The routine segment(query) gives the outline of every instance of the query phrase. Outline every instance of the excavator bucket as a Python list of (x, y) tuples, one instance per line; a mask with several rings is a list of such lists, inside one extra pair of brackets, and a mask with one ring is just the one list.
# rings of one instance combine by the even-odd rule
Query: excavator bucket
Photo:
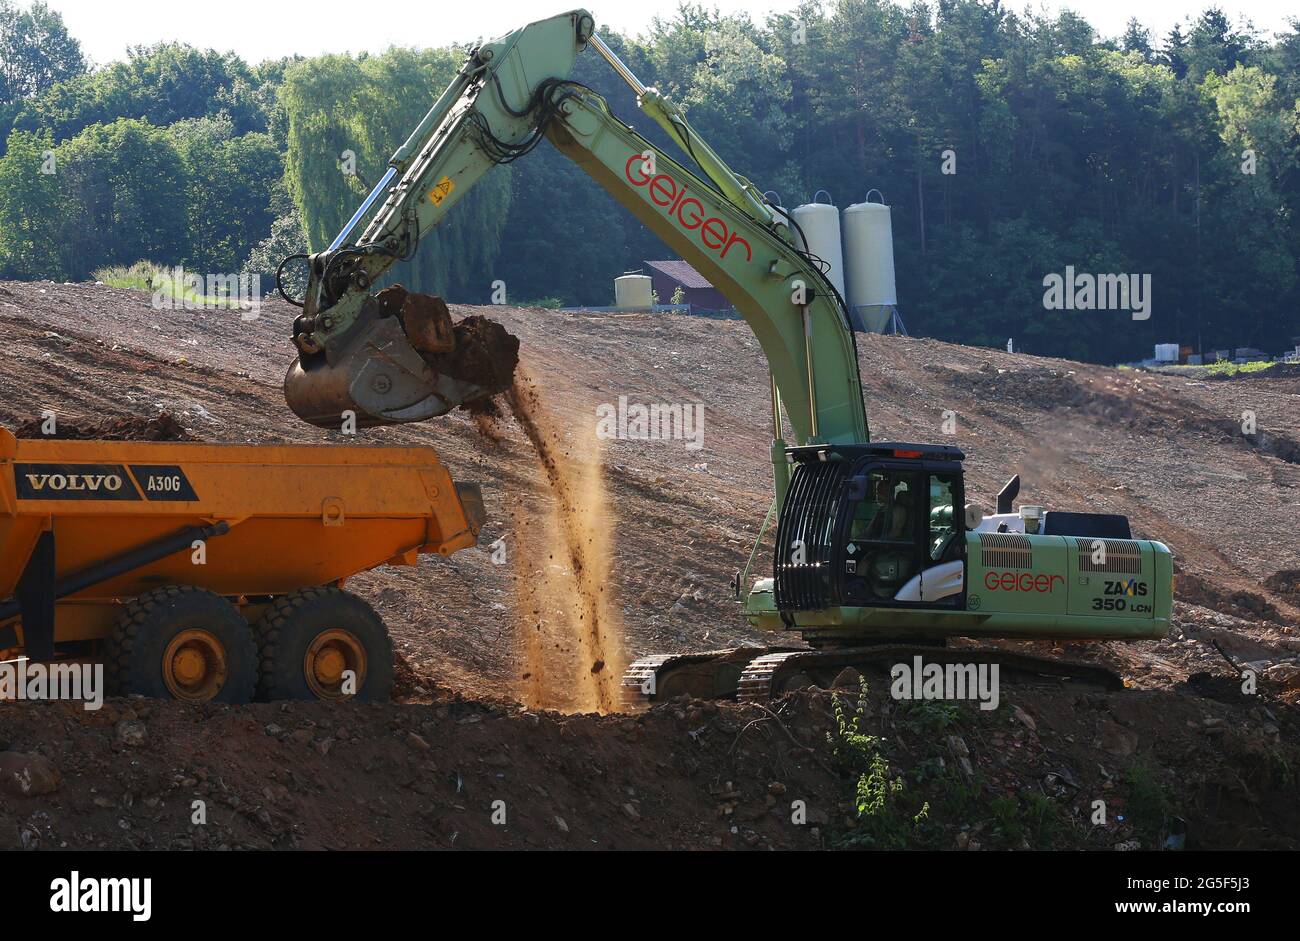
[(300, 357), (291, 365), (284, 382), (285, 399), (296, 415), (315, 426), (338, 428), (352, 412), (357, 428), (420, 421), (443, 415), (455, 408), (502, 392), (510, 387), (518, 360), (519, 341), (497, 322), (475, 315), (454, 323), (446, 304), (439, 297), (409, 292), (397, 284), (367, 298), (350, 336), (339, 347), (311, 357)]

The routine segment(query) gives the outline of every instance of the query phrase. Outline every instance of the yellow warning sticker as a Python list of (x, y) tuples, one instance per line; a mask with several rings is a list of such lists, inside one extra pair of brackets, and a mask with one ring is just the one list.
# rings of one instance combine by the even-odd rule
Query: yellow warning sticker
[(445, 176), (435, 184), (428, 194), (428, 198), (434, 205), (440, 205), (444, 200), (453, 190), (455, 186), (454, 182), (447, 176)]

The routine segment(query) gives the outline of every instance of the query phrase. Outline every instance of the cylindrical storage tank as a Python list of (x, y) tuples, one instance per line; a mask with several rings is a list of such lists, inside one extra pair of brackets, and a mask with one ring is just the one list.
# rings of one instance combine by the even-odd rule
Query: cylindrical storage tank
[(652, 285), (652, 280), (650, 276), (639, 274), (626, 274), (615, 279), (615, 307), (620, 308), (647, 308), (653, 306)]
[(880, 192), (872, 189), (863, 203), (854, 204), (845, 209), (843, 214), (844, 258), (847, 277), (847, 300), (850, 307), (897, 307), (890, 207), (882, 202), (870, 202), (870, 194)]
[[(819, 190), (811, 203), (800, 205), (791, 211), (791, 216), (797, 225), (794, 231), (796, 243), (804, 250), (824, 261), (830, 267), (826, 274), (841, 296), (845, 295), (844, 263), (841, 239), (841, 230), (839, 212), (830, 200), (829, 194)], [(823, 194), (827, 195), (827, 203), (818, 202), (817, 198)]]

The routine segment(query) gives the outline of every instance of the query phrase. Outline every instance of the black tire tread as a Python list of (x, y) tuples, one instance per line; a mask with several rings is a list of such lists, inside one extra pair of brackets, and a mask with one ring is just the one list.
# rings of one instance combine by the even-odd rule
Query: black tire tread
[(187, 597), (206, 595), (226, 601), (221, 596), (201, 587), (190, 585), (168, 585), (149, 590), (130, 600), (124, 607), (107, 641), (104, 660), (108, 692), (112, 695), (124, 695), (136, 691), (131, 688), (132, 665), (136, 646), (145, 630), (149, 629), (160, 605), (169, 600), (179, 601)]
[(294, 691), (277, 682), (276, 666), (280, 657), (281, 641), (293, 617), (305, 608), (316, 605), (358, 605), (373, 618), (383, 629), (381, 633), (382, 654), (390, 665), (393, 661), (392, 642), (382, 619), (369, 603), (359, 596), (331, 584), (300, 589), (276, 598), (253, 626), (259, 652), (259, 671), (258, 700), (267, 701), (297, 698)]

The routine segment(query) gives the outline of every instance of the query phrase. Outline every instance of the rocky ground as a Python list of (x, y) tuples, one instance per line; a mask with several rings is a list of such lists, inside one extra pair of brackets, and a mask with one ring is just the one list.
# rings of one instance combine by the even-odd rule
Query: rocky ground
[[(1165, 640), (1126, 644), (1024, 645), (1112, 667), (1129, 688), (1110, 694), (1045, 689), (1016, 692), (995, 712), (898, 708), (873, 681), (860, 726), (881, 742), (838, 734), (831, 696), (814, 690), (773, 707), (672, 703), (642, 717), (573, 715), (521, 707), (519, 582), (551, 565), (526, 537), (551, 502), (531, 448), (512, 421), (458, 413), (422, 426), (370, 430), (351, 438), (299, 424), (284, 406), (279, 384), (291, 359), (288, 306), (271, 302), (251, 321), (229, 311), (155, 311), (146, 295), (99, 286), (0, 282), (0, 332), (8, 358), (0, 377), (0, 423), (14, 429), (50, 410), (72, 427), (173, 416), (180, 427), (157, 432), (211, 441), (431, 444), (457, 479), (482, 481), (491, 520), (480, 549), (360, 576), (349, 583), (385, 616), (403, 662), (399, 702), (380, 706), (261, 705), (190, 710), (168, 702), (114, 701), (94, 716), (61, 705), (9, 704), (0, 709), (0, 736), (19, 775), (1, 774), (0, 846), (572, 847), (1039, 846), (1159, 846), (1185, 829), (1186, 846), (1295, 847), (1300, 677), (1300, 378), (1289, 372), (1220, 380), (1117, 370), (906, 338), (860, 337), (861, 369), (875, 439), (951, 440), (967, 451), (967, 496), (988, 506), (1007, 476), (1022, 474), (1022, 498), (1061, 508), (1127, 513), (1137, 534), (1166, 541), (1179, 560), (1174, 628)], [(589, 430), (598, 404), (629, 400), (703, 404), (706, 418), (702, 449), (675, 442), (609, 441), (603, 458), (613, 541), (610, 590), (622, 615), (626, 655), (766, 641), (737, 618), (727, 581), (743, 565), (770, 500), (766, 365), (745, 324), (661, 315), (565, 314), (537, 309), (453, 307), (453, 315), (488, 314), (521, 338), (521, 358), (562, 434)], [(857, 782), (902, 779), (878, 813), (860, 819), (852, 810)], [(1262, 671), (1259, 695), (1242, 696), (1227, 659)], [(486, 545), (503, 538), (511, 564), (494, 566)], [(1090, 824), (1092, 800), (1107, 800), (1107, 824)], [(208, 825), (191, 824), (194, 800), (206, 801)], [(804, 801), (805, 824), (792, 823), (793, 801)], [(956, 414), (955, 436), (944, 438), (945, 413)], [(499, 799), (507, 822), (492, 822)]]

